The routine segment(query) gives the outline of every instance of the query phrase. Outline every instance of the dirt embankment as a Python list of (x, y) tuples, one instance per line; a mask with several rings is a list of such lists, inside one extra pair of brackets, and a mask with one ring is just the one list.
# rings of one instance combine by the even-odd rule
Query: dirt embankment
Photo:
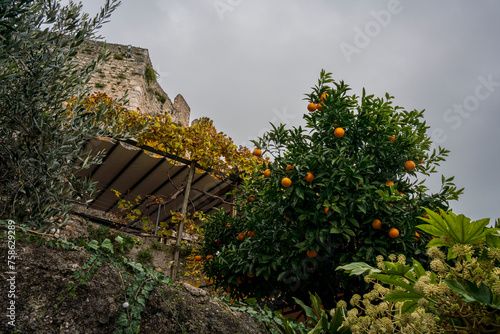
[[(38, 245), (34, 242), (27, 242), (22, 238), (16, 241), (15, 280), (15, 299), (10, 298), (8, 294), (10, 276), (7, 272), (8, 245), (5, 233), (4, 229), (0, 243), (0, 261), (2, 269), (0, 273), (2, 285), (0, 301), (2, 317), (0, 323), (0, 333), (107, 333), (113, 333), (117, 327), (117, 320), (123, 308), (126, 287), (118, 268), (103, 261), (87, 284), (78, 286), (75, 298), (68, 297), (68, 283), (75, 282), (75, 275), (89, 259), (91, 253), (83, 249), (77, 250), (67, 250)], [(262, 333), (262, 327), (247, 314), (233, 312), (225, 305), (208, 296), (205, 291), (181, 284), (172, 286), (163, 284), (152, 291), (141, 315), (140, 333)], [(11, 300), (15, 300), (15, 328), (10, 325), (6, 313)]]

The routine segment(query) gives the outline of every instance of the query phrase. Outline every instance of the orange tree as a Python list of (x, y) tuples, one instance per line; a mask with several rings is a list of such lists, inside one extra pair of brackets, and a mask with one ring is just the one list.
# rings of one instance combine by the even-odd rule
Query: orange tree
[(262, 162), (235, 193), (237, 213), (233, 216), (221, 211), (207, 218), (205, 225), (205, 238), (201, 251), (206, 274), (216, 286), (225, 289), (236, 298), (253, 297), (280, 305), (291, 295), (306, 299), (309, 291), (316, 291), (327, 304), (343, 292), (345, 298), (354, 292), (361, 293), (365, 288), (365, 282), (334, 271), (338, 265), (355, 261), (374, 261), (377, 254), (401, 253), (422, 260), (422, 249), (431, 236), (415, 233), (415, 218), (424, 214), (423, 207), (448, 209), (448, 200), (456, 200), (463, 189), (457, 189), (452, 182), (453, 178), (444, 178), (439, 193), (432, 193), (417, 176), (429, 176), (449, 152), (441, 148), (430, 153), (431, 139), (425, 134), (428, 127), (423, 120), (423, 111), (407, 111), (392, 104), (393, 97), (377, 98), (364, 92), (361, 97), (348, 94), (349, 88), (343, 82), (337, 83), (331, 79), (331, 74), (322, 71), (318, 84), (307, 97), (309, 111), (304, 116), (307, 126), (289, 129), (280, 124), (253, 143), (273, 159), (269, 162)]

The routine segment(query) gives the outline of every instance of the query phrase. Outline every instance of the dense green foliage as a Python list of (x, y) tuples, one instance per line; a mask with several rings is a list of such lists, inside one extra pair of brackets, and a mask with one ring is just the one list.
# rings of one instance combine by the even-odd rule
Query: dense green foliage
[[(0, 9), (0, 107), (0, 165), (0, 216), (28, 223), (33, 227), (46, 230), (56, 219), (64, 220), (74, 201), (85, 202), (94, 185), (88, 180), (78, 179), (75, 172), (98, 161), (98, 156), (91, 157), (83, 151), (85, 141), (94, 136), (112, 136), (121, 131), (120, 127), (114, 127), (112, 120), (104, 126), (103, 120), (113, 107), (103, 104), (97, 105), (90, 111), (82, 107), (83, 98), (88, 92), (86, 85), (97, 64), (108, 56), (104, 50), (97, 60), (86, 66), (80, 66), (76, 58), (77, 52), (86, 39), (98, 38), (96, 32), (120, 3), (116, 0), (107, 0), (99, 14), (93, 18), (81, 13), (81, 6), (74, 3), (62, 6), (59, 1), (17, 0), (1, 2)], [(65, 108), (66, 103), (72, 97), (71, 107)]]
[[(449, 200), (457, 199), (461, 191), (452, 184), (453, 178), (443, 178), (443, 186), (438, 193), (431, 194), (418, 175), (429, 176), (449, 152), (441, 148), (430, 152), (431, 140), (426, 134), (428, 127), (423, 120), (423, 111), (407, 111), (392, 104), (392, 97), (376, 98), (363, 92), (363, 96), (350, 95), (347, 84), (334, 82), (328, 73), (322, 72), (318, 84), (307, 97), (308, 102), (318, 104), (319, 109), (304, 115), (306, 127), (287, 129), (282, 125), (276, 126), (254, 143), (271, 157), (272, 163), (264, 162), (255, 168), (254, 175), (235, 192), (236, 215), (232, 217), (226, 213), (218, 212), (207, 219), (204, 232), (205, 240), (201, 250), (202, 256), (213, 255), (212, 259), (205, 262), (204, 270), (216, 286), (230, 291), (234, 297), (242, 298), (250, 296), (259, 299), (269, 298), (273, 304), (284, 305), (290, 295), (308, 299), (308, 291), (318, 292), (324, 301), (331, 302), (340, 293), (350, 294), (364, 290), (365, 282), (334, 271), (339, 264), (360, 261), (375, 262), (375, 254), (403, 253), (424, 261), (422, 249), (431, 236), (423, 233), (418, 239), (415, 234), (417, 217), (425, 214), (422, 207), (447, 209)], [(416, 166), (413, 171), (404, 168), (406, 161), (414, 161)], [(392, 227), (399, 231), (399, 236), (391, 238), (388, 233)], [(380, 229), (371, 228), (374, 218), (381, 221)], [(287, 177), (291, 185), (281, 183)], [(311, 172), (315, 178), (306, 177)]]

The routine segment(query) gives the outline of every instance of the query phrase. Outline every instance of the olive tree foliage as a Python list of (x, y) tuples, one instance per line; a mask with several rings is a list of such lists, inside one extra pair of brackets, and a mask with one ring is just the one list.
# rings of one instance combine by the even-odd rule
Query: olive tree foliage
[[(84, 202), (93, 189), (93, 183), (89, 180), (79, 179), (75, 173), (99, 161), (99, 156), (84, 152), (85, 143), (94, 136), (115, 136), (121, 130), (110, 122), (104, 125), (104, 119), (112, 117), (114, 106), (98, 105), (92, 110), (84, 109), (81, 103), (90, 90), (86, 87), (97, 64), (109, 58), (104, 48), (100, 55), (88, 66), (80, 66), (76, 60), (77, 52), (86, 40), (102, 38), (96, 34), (98, 30), (120, 3), (118, 0), (106, 0), (100, 12), (94, 17), (82, 12), (82, 5), (71, 2), (64, 6), (58, 1), (24, 0), (0, 1), (0, 218), (11, 218), (41, 230), (49, 228), (54, 221), (65, 221), (74, 201)], [(67, 100), (72, 99), (71, 107), (67, 107)]]

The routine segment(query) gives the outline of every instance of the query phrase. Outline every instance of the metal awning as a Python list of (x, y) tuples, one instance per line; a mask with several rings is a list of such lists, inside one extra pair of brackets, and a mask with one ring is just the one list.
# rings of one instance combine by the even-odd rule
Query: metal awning
[[(166, 199), (159, 209), (159, 221), (169, 221), (172, 217), (171, 212), (180, 212), (184, 197), (183, 188), (186, 184), (191, 162), (181, 158), (159, 152), (149, 147), (137, 147), (133, 141), (123, 142), (104, 138), (90, 140), (85, 149), (86, 151), (103, 152), (104, 156), (101, 164), (93, 166), (77, 174), (86, 177), (90, 177), (93, 181), (97, 181), (97, 193), (88, 204), (89, 208), (107, 213), (119, 213), (124, 212), (118, 207), (119, 199), (113, 190), (121, 192), (121, 198), (134, 204), (132, 209), (139, 209), (152, 222), (156, 222), (158, 217), (158, 204), (153, 205), (147, 199), (149, 194)], [(223, 208), (228, 211), (230, 210), (229, 200), (226, 195), (236, 184), (234, 180), (217, 178), (209, 171), (197, 167), (193, 178), (191, 191), (189, 196), (188, 213), (202, 211), (207, 214), (211, 212), (216, 208)], [(138, 195), (143, 199), (136, 202)]]

